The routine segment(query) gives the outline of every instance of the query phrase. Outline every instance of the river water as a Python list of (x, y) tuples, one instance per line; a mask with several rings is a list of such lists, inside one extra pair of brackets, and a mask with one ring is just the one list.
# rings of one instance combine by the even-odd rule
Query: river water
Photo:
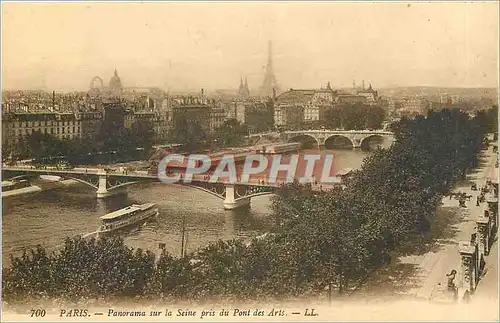
[[(27, 195), (2, 199), (3, 217), (3, 266), (10, 264), (9, 254), (21, 255), (23, 249), (33, 247), (39, 244), (52, 250), (57, 250), (64, 242), (64, 238), (79, 235), (83, 235), (96, 231), (99, 225), (99, 217), (107, 213), (135, 203), (153, 202), (159, 206), (159, 216), (138, 227), (126, 232), (119, 233), (130, 247), (147, 249), (159, 253), (159, 243), (165, 243), (167, 251), (175, 255), (180, 255), (181, 249), (182, 223), (185, 216), (187, 236), (187, 251), (193, 251), (219, 239), (225, 240), (237, 238), (248, 240), (267, 231), (270, 226), (271, 195), (252, 198), (250, 209), (227, 211), (223, 209), (222, 201), (202, 191), (179, 185), (169, 185), (162, 183), (149, 183), (129, 186), (127, 196), (117, 196), (106, 199), (97, 199), (94, 190), (82, 184), (77, 184), (69, 187)], [(326, 153), (333, 154), (336, 168), (359, 168), (367, 153), (360, 150), (327, 150)]]

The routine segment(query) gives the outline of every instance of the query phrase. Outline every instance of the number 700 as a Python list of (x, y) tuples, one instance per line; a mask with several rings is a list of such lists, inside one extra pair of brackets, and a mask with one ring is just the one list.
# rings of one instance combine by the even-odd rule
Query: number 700
[(37, 310), (32, 309), (31, 312), (31, 317), (44, 317), (46, 315), (46, 311), (43, 309), (35, 309)]

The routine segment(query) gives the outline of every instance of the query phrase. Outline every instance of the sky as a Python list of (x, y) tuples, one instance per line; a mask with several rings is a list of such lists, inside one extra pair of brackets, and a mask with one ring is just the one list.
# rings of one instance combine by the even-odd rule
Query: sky
[(402, 86), (475, 87), (498, 87), (498, 3), (276, 3), (8, 3), (2, 2), (2, 83), (4, 89), (87, 90), (93, 77), (100, 76), (107, 85), (116, 68), (125, 87), (153, 86), (172, 91), (229, 89), (238, 87), (242, 76), (247, 77), (250, 89), (256, 89), (262, 84), (268, 53), (268, 42), (272, 40), (274, 72), (281, 88), (320, 88), (330, 82), (333, 87), (351, 87), (354, 79), (359, 85), (363, 79), (375, 88)]

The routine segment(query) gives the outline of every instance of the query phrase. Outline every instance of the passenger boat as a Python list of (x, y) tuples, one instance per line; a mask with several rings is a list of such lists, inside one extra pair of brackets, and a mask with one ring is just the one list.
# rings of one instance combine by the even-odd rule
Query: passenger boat
[(265, 146), (265, 153), (268, 154), (278, 154), (291, 152), (296, 151), (301, 149), (302, 145), (301, 143), (294, 142), (292, 143), (286, 143), (270, 145)]
[(134, 204), (125, 208), (109, 213), (101, 217), (102, 224), (98, 232), (99, 233), (105, 233), (124, 228), (142, 221), (148, 218), (159, 214), (158, 209), (155, 204), (151, 203), (147, 203), (140, 205)]

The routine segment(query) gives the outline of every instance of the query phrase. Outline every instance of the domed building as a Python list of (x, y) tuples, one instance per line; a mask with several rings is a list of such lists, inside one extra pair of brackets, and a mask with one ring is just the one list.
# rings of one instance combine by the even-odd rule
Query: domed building
[(121, 96), (123, 92), (123, 87), (120, 79), (117, 73), (117, 71), (115, 68), (114, 74), (109, 83), (109, 85), (108, 89), (111, 95), (116, 96)]

